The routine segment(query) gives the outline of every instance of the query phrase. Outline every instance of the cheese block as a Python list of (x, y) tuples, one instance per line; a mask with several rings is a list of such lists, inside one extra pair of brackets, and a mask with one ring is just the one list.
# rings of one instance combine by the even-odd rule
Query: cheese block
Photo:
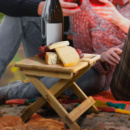
[(56, 52), (58, 55), (61, 61), (65, 67), (70, 66), (76, 64), (79, 60), (80, 59), (78, 53), (77, 52), (73, 47), (69, 46), (65, 46), (63, 47), (55, 48)]
[(59, 60), (58, 55), (54, 52), (46, 52), (45, 60), (47, 64), (51, 65), (56, 64), (57, 64)]
[(62, 42), (58, 42), (51, 45), (49, 47), (50, 50), (60, 47), (68, 46), (69, 45), (69, 41), (60, 41)]

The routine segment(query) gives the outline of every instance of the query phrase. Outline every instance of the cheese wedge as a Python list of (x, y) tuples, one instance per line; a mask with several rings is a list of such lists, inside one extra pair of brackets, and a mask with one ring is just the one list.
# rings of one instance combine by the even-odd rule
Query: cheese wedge
[(73, 65), (77, 63), (78, 63), (79, 59), (80, 59), (78, 53), (77, 52), (73, 47), (69, 46), (65, 46), (63, 47), (55, 48), (56, 52), (58, 55), (61, 61), (65, 67)]
[(56, 64), (58, 63), (59, 59), (58, 60), (58, 55), (54, 52), (46, 52), (45, 60), (47, 64), (51, 65)]
[(60, 41), (62, 42), (58, 42), (51, 45), (49, 47), (50, 50), (60, 47), (68, 46), (69, 45), (69, 41)]

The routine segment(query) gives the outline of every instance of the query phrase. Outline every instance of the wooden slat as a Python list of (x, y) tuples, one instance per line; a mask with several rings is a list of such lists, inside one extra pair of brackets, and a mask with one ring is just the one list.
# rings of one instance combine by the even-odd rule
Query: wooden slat
[[(79, 97), (79, 99), (83, 101), (87, 99), (88, 97), (87, 96), (80, 88), (74, 81), (73, 83), (70, 88), (71, 88), (74, 93)], [(94, 104), (92, 107), (91, 106), (89, 110), (92, 112), (97, 113), (98, 113), (98, 110), (96, 106)]]
[(80, 129), (79, 125), (75, 122), (72, 122), (71, 118), (67, 117), (68, 113), (65, 109), (57, 100), (52, 94), (37, 77), (32, 76), (28, 76), (28, 77), (30, 80), (39, 91), (47, 102), (49, 103), (58, 114), (60, 117), (61, 115), (62, 120), (73, 130), (80, 130)]
[[(55, 95), (57, 97), (69, 87), (71, 86), (71, 88), (78, 97), (83, 101), (87, 99), (87, 97), (85, 93), (81, 90), (75, 82), (78, 78), (84, 74), (90, 67), (91, 65), (88, 66), (80, 70), (77, 75), (74, 76), (63, 88), (58, 91)], [(89, 110), (92, 112), (97, 113), (98, 113), (98, 110), (96, 106), (94, 104), (92, 107), (91, 106)], [(56, 91), (56, 89), (53, 89), (53, 91)]]
[[(34, 103), (35, 104), (37, 102), (39, 104), (43, 103), (45, 101), (43, 97), (40, 97), (38, 100), (26, 107), (20, 112), (21, 114), (25, 113), (28, 109), (32, 107)], [(35, 110), (35, 112), (36, 112), (36, 111)]]
[(81, 89), (74, 81), (73, 83), (70, 87), (74, 93), (75, 93), (78, 98), (79, 96), (79, 99), (83, 101), (87, 99), (88, 97), (87, 96)]
[(79, 60), (82, 62), (88, 62), (89, 64), (93, 64), (95, 62), (100, 59), (100, 55), (92, 54), (84, 54), (84, 57), (81, 59)]
[[(76, 75), (68, 82), (67, 83), (63, 88), (58, 91), (55, 95), (57, 97), (69, 87), (72, 85), (72, 86), (71, 90), (72, 88), (74, 92), (82, 101), (86, 100), (87, 97), (85, 93), (80, 89), (76, 83), (73, 83), (81, 76), (89, 69), (91, 65), (88, 65), (88, 66), (80, 70), (77, 75)], [(94, 105), (89, 109), (91, 112), (98, 113), (98, 110), (96, 106)], [(78, 91), (74, 91), (73, 86), (75, 89), (75, 84), (77, 89), (76, 90), (78, 89), (80, 91), (76, 92)], [(56, 91), (56, 89), (53, 89), (53, 91)]]
[(87, 66), (89, 64), (86, 62), (79, 62), (75, 65), (67, 67), (64, 67), (63, 64), (49, 65), (45, 63), (45, 60), (38, 58), (40, 57), (34, 56), (36, 57), (32, 57), (30, 58), (24, 59), (16, 63), (15, 62), (15, 67), (18, 67), (31, 70), (41, 70), (50, 72), (54, 71), (52, 72), (58, 72), (62, 73), (60, 72), (70, 73), (74, 73)]
[(41, 70), (42, 71), (38, 70), (30, 70), (24, 69), (20, 69), (21, 72), (27, 75), (41, 76), (51, 77), (65, 79), (71, 79), (73, 77), (73, 73), (65, 73), (53, 72), (49, 72)]
[[(51, 86), (50, 92), (56, 96), (57, 97), (63, 92), (70, 86), (71, 86), (74, 81), (76, 80), (85, 72), (90, 68), (90, 64), (89, 66), (87, 66), (79, 71), (77, 75), (76, 75), (70, 80), (64, 80), (66, 79), (62, 80), (62, 79), (52, 87)], [(22, 116), (23, 121), (25, 121), (30, 117), (34, 114), (33, 113), (37, 111), (40, 107), (46, 103), (45, 99), (43, 98), (40, 99), (42, 100), (38, 100), (41, 102), (36, 102), (32, 104), (32, 108), (29, 108), (24, 111), (25, 112)], [(92, 108), (91, 106), (91, 110), (93, 111), (97, 108), (93, 106)], [(83, 99), (85, 96), (84, 94)]]
[(28, 121), (31, 116), (36, 112), (37, 112), (37, 110), (43, 106), (44, 103), (45, 105), (46, 101), (42, 96), (40, 99), (39, 99), (35, 102), (24, 108), (21, 112), (21, 117), (23, 121), (24, 122)]
[[(21, 117), (24, 122), (26, 122), (34, 113), (46, 103), (46, 100), (42, 97), (35, 102), (29, 106), (28, 106), (23, 110), (22, 110), (21, 114), (22, 113)], [(49, 89), (52, 94), (54, 95), (59, 92), (59, 91), (63, 89), (63, 87), (71, 80), (60, 79), (62, 80), (60, 80), (56, 83)], [(56, 96), (58, 97), (61, 93)], [(29, 78), (28, 75), (27, 77)]]
[[(74, 82), (87, 71), (90, 67), (90, 65), (84, 68), (79, 71), (78, 72), (74, 77), (73, 75), (73, 77), (70, 81), (69, 79), (69, 83), (68, 81), (65, 86), (61, 89), (60, 89), (56, 95), (55, 94), (56, 98), (58, 96), (63, 92), (69, 87), (74, 83), (72, 82)], [(54, 91), (56, 91), (55, 88)]]
[(85, 101), (84, 101), (77, 107), (67, 115), (69, 116), (67, 117), (71, 118), (71, 119), (73, 122), (77, 119), (87, 110), (93, 105), (94, 105), (95, 101), (92, 97), (87, 98)]
[[(89, 66), (86, 67), (80, 70), (78, 74), (74, 76), (71, 80), (63, 79), (59, 80), (55, 85), (50, 88), (50, 92), (57, 97), (63, 92), (70, 86), (72, 85), (75, 80), (76, 80), (91, 67)], [(40, 104), (37, 102), (36, 102), (32, 104), (32, 108), (28, 108), (25, 112), (24, 110), (24, 115), (23, 113), (22, 118), (24, 122), (33, 115), (33, 113), (37, 111), (40, 107), (46, 103), (45, 99), (41, 98), (41, 100)], [(79, 93), (78, 96), (78, 98), (80, 94), (81, 95), (80, 98), (82, 101), (86, 99), (87, 97), (84, 93), (83, 95)], [(94, 106), (92, 106), (91, 109), (91, 111), (96, 113), (97, 112), (98, 112), (97, 108)], [(42, 102), (43, 100), (43, 104)], [(32, 109), (33, 107), (33, 111)], [(74, 87), (75, 89), (75, 86)]]

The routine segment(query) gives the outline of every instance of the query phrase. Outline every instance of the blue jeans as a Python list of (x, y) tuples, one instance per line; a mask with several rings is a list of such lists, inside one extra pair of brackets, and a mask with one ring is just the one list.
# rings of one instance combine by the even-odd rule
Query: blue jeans
[(16, 53), (21, 43), (22, 42), (26, 57), (30, 57), (35, 55), (38, 54), (39, 50), (38, 49), (39, 47), (42, 43), (41, 32), (40, 27), (41, 29), (40, 22), (40, 18), (38, 17), (15, 17), (5, 16), (0, 26), (0, 79), (2, 75), (10, 61), (12, 60)]
[[(0, 77), (1, 77), (7, 66), (12, 59), (16, 53), (20, 45), (22, 42), (26, 57), (30, 57), (35, 55), (39, 53), (39, 49), (38, 51), (39, 45), (40, 47), (42, 43), (41, 32), (41, 21), (40, 17), (15, 17), (5, 16), (5, 17), (0, 26)], [(8, 99), (25, 98), (30, 99), (35, 98), (41, 96), (41, 95), (31, 82), (27, 83), (18, 82), (7, 85), (3, 88), (2, 86), (0, 89), (0, 96), (3, 94), (8, 92)], [(81, 88), (84, 91), (88, 94), (94, 94), (102, 91), (106, 89), (106, 87), (104, 87), (106, 77), (103, 75), (99, 75), (95, 70), (91, 68), (84, 75), (79, 78), (76, 82)], [(54, 78), (43, 77), (43, 78), (39, 79), (49, 88), (59, 80), (60, 79)], [(69, 89), (68, 89), (63, 93), (68, 95), (72, 95), (74, 93)]]

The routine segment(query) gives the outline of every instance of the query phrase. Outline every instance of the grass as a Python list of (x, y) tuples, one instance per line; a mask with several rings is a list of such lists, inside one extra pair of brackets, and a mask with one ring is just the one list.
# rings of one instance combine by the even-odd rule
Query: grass
[(4, 15), (1, 13), (0, 14), (0, 24), (2, 20)]

